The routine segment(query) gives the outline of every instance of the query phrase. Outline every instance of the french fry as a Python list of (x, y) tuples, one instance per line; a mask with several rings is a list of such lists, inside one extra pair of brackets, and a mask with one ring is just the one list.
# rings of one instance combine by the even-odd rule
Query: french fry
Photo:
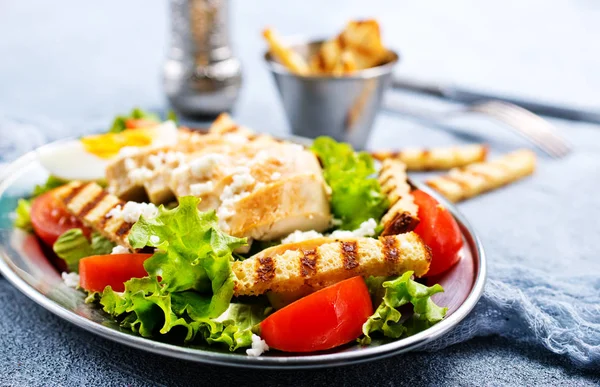
[(273, 30), (268, 28), (263, 31), (263, 36), (268, 42), (271, 54), (282, 64), (292, 72), (301, 75), (305, 75), (309, 73), (309, 66), (301, 55), (291, 49), (281, 42), (281, 40)]
[(477, 162), (485, 161), (488, 153), (488, 146), (484, 144), (473, 144), (469, 145), (448, 147), (439, 147), (427, 149), (423, 148), (414, 148), (397, 151), (377, 151), (370, 153), (374, 158), (380, 161), (388, 159), (394, 159), (399, 160), (406, 164), (408, 171), (445, 170), (461, 167)]
[(474, 163), (462, 168), (455, 168), (450, 170), (448, 174), (428, 180), (426, 184), (443, 195), (452, 202), (456, 202), (476, 196), (480, 194), (503, 186), (518, 180), (533, 173), (535, 169), (536, 158), (534, 153), (529, 150), (518, 150), (495, 160), (488, 162)]
[(418, 215), (418, 208), (410, 192), (411, 188), (407, 180), (406, 168), (405, 164), (398, 160), (390, 159), (385, 159), (382, 164), (378, 179), (383, 192), (387, 195), (391, 206), (387, 213), (382, 217), (381, 221), (384, 226), (382, 236), (391, 235), (395, 235), (411, 231), (416, 227), (419, 222)]

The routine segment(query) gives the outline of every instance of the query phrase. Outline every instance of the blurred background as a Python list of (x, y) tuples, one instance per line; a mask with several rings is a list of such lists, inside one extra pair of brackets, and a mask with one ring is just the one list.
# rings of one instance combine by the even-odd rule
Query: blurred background
[[(324, 1), (281, 2), (270, 0), (245, 1), (232, 0), (230, 4), (230, 27), (234, 52), (243, 64), (243, 86), (234, 114), (239, 121), (259, 131), (284, 133), (289, 130), (275, 87), (261, 57), (266, 47), (259, 32), (266, 26), (273, 26), (283, 35), (334, 36), (352, 18), (375, 17), (380, 21), (385, 44), (400, 53), (402, 58), (396, 69), (398, 74), (430, 80), (452, 81), (460, 85), (582, 107), (594, 108), (600, 106), (600, 56), (594, 46), (600, 39), (600, 3), (592, 0), (558, 1), (420, 1)], [(0, 122), (40, 125), (51, 139), (73, 133), (86, 133), (104, 129), (115, 114), (128, 112), (133, 105), (162, 112), (167, 108), (162, 86), (162, 67), (169, 43), (169, 2), (140, 0), (91, 2), (34, 0), (25, 2), (0, 1)], [(398, 134), (409, 135), (415, 124), (406, 123), (393, 116), (383, 115), (376, 122), (376, 130), (399, 130)]]

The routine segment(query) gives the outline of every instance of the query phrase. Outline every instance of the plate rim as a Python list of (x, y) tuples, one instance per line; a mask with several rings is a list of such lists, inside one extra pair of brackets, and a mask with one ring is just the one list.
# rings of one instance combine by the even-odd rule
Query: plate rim
[[(482, 295), (487, 276), (487, 262), (482, 242), (462, 213), (450, 202), (424, 184), (416, 182), (415, 186), (432, 195), (446, 207), (456, 219), (467, 242), (477, 265), (473, 286), (468, 296), (458, 308), (448, 317), (431, 327), (412, 336), (375, 346), (353, 351), (308, 355), (256, 357), (242, 356), (238, 354), (207, 351), (202, 349), (175, 345), (138, 336), (107, 327), (88, 319), (69, 310), (47, 297), (24, 279), (11, 264), (11, 260), (4, 247), (0, 244), (0, 273), (23, 294), (48, 311), (78, 327), (107, 339), (138, 349), (165, 356), (211, 365), (232, 366), (242, 368), (275, 369), (312, 369), (361, 363), (401, 354), (418, 348), (448, 332), (461, 322), (473, 309)], [(18, 170), (36, 161), (39, 147), (23, 155), (6, 166), (0, 174), (0, 197), (19, 175)], [(309, 139), (291, 135), (290, 140), (306, 144)], [(55, 145), (74, 138), (67, 138), (43, 145), (43, 147)]]

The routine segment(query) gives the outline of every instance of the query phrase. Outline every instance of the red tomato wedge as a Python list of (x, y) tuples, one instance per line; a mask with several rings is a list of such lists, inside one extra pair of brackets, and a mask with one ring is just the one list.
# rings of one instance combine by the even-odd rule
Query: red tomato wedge
[(463, 245), (463, 241), (460, 229), (452, 214), (428, 194), (420, 190), (417, 190), (412, 192), (416, 205), (419, 207), (418, 214), (420, 221), (414, 232), (418, 234), (422, 239), (424, 243), (430, 247), (432, 254), (432, 261), (428, 272), (425, 276), (433, 276), (442, 273), (450, 268), (459, 261), (460, 257), (459, 252)]
[(73, 228), (81, 228), (86, 236), (90, 236), (90, 230), (86, 227), (76, 218), (69, 214), (64, 204), (56, 195), (56, 190), (52, 190), (34, 199), (31, 206), (30, 216), (32, 225), (35, 232), (48, 246), (52, 246), (59, 236), (65, 232)]
[(143, 265), (144, 261), (153, 255), (151, 254), (111, 254), (107, 255), (100, 255), (87, 257), (80, 260), (79, 265), (80, 283), (81, 287), (89, 291), (103, 291), (106, 286), (110, 285), (114, 291), (120, 292), (124, 291), (124, 283), (132, 278), (140, 278), (148, 275)]
[(373, 313), (373, 309), (370, 296), (363, 277), (354, 277), (323, 289), (300, 299), (272, 314), (260, 323), (260, 335), (269, 347), (288, 352), (307, 352), (324, 350), (336, 347), (349, 342), (359, 337), (362, 332), (362, 326)]
[(129, 118), (125, 120), (125, 127), (128, 129), (133, 129), (149, 127), (157, 126), (159, 123), (156, 122), (156, 121), (144, 119), (139, 119)]

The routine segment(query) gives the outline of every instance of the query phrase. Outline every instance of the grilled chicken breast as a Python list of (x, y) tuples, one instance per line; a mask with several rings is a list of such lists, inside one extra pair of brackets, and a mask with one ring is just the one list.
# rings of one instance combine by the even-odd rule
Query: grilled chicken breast
[(322, 231), (328, 228), (331, 219), (327, 190), (320, 165), (315, 155), (299, 145), (275, 140), (270, 136), (254, 134), (246, 128), (237, 126), (228, 116), (222, 115), (215, 122), (207, 134), (195, 138), (202, 138), (206, 141), (193, 147), (188, 144), (188, 149), (196, 149), (188, 154), (175, 149), (156, 149), (122, 158), (107, 168), (109, 192), (126, 200), (144, 201), (145, 197), (158, 205), (182, 196), (193, 195), (202, 199), (199, 207), (200, 211), (216, 210), (223, 230), (235, 236), (264, 240), (277, 239), (297, 230), (311, 230)]
[(236, 278), (235, 295), (258, 295), (268, 291), (281, 292), (294, 292), (307, 286), (316, 289), (321, 288), (354, 276), (386, 276), (400, 274), (413, 269), (416, 276), (422, 276), (428, 271), (432, 254), (416, 233), (410, 232), (405, 234), (375, 238), (351, 238), (339, 240), (328, 238), (321, 238), (294, 244), (276, 246), (266, 250), (249, 259), (234, 262), (233, 269)]

